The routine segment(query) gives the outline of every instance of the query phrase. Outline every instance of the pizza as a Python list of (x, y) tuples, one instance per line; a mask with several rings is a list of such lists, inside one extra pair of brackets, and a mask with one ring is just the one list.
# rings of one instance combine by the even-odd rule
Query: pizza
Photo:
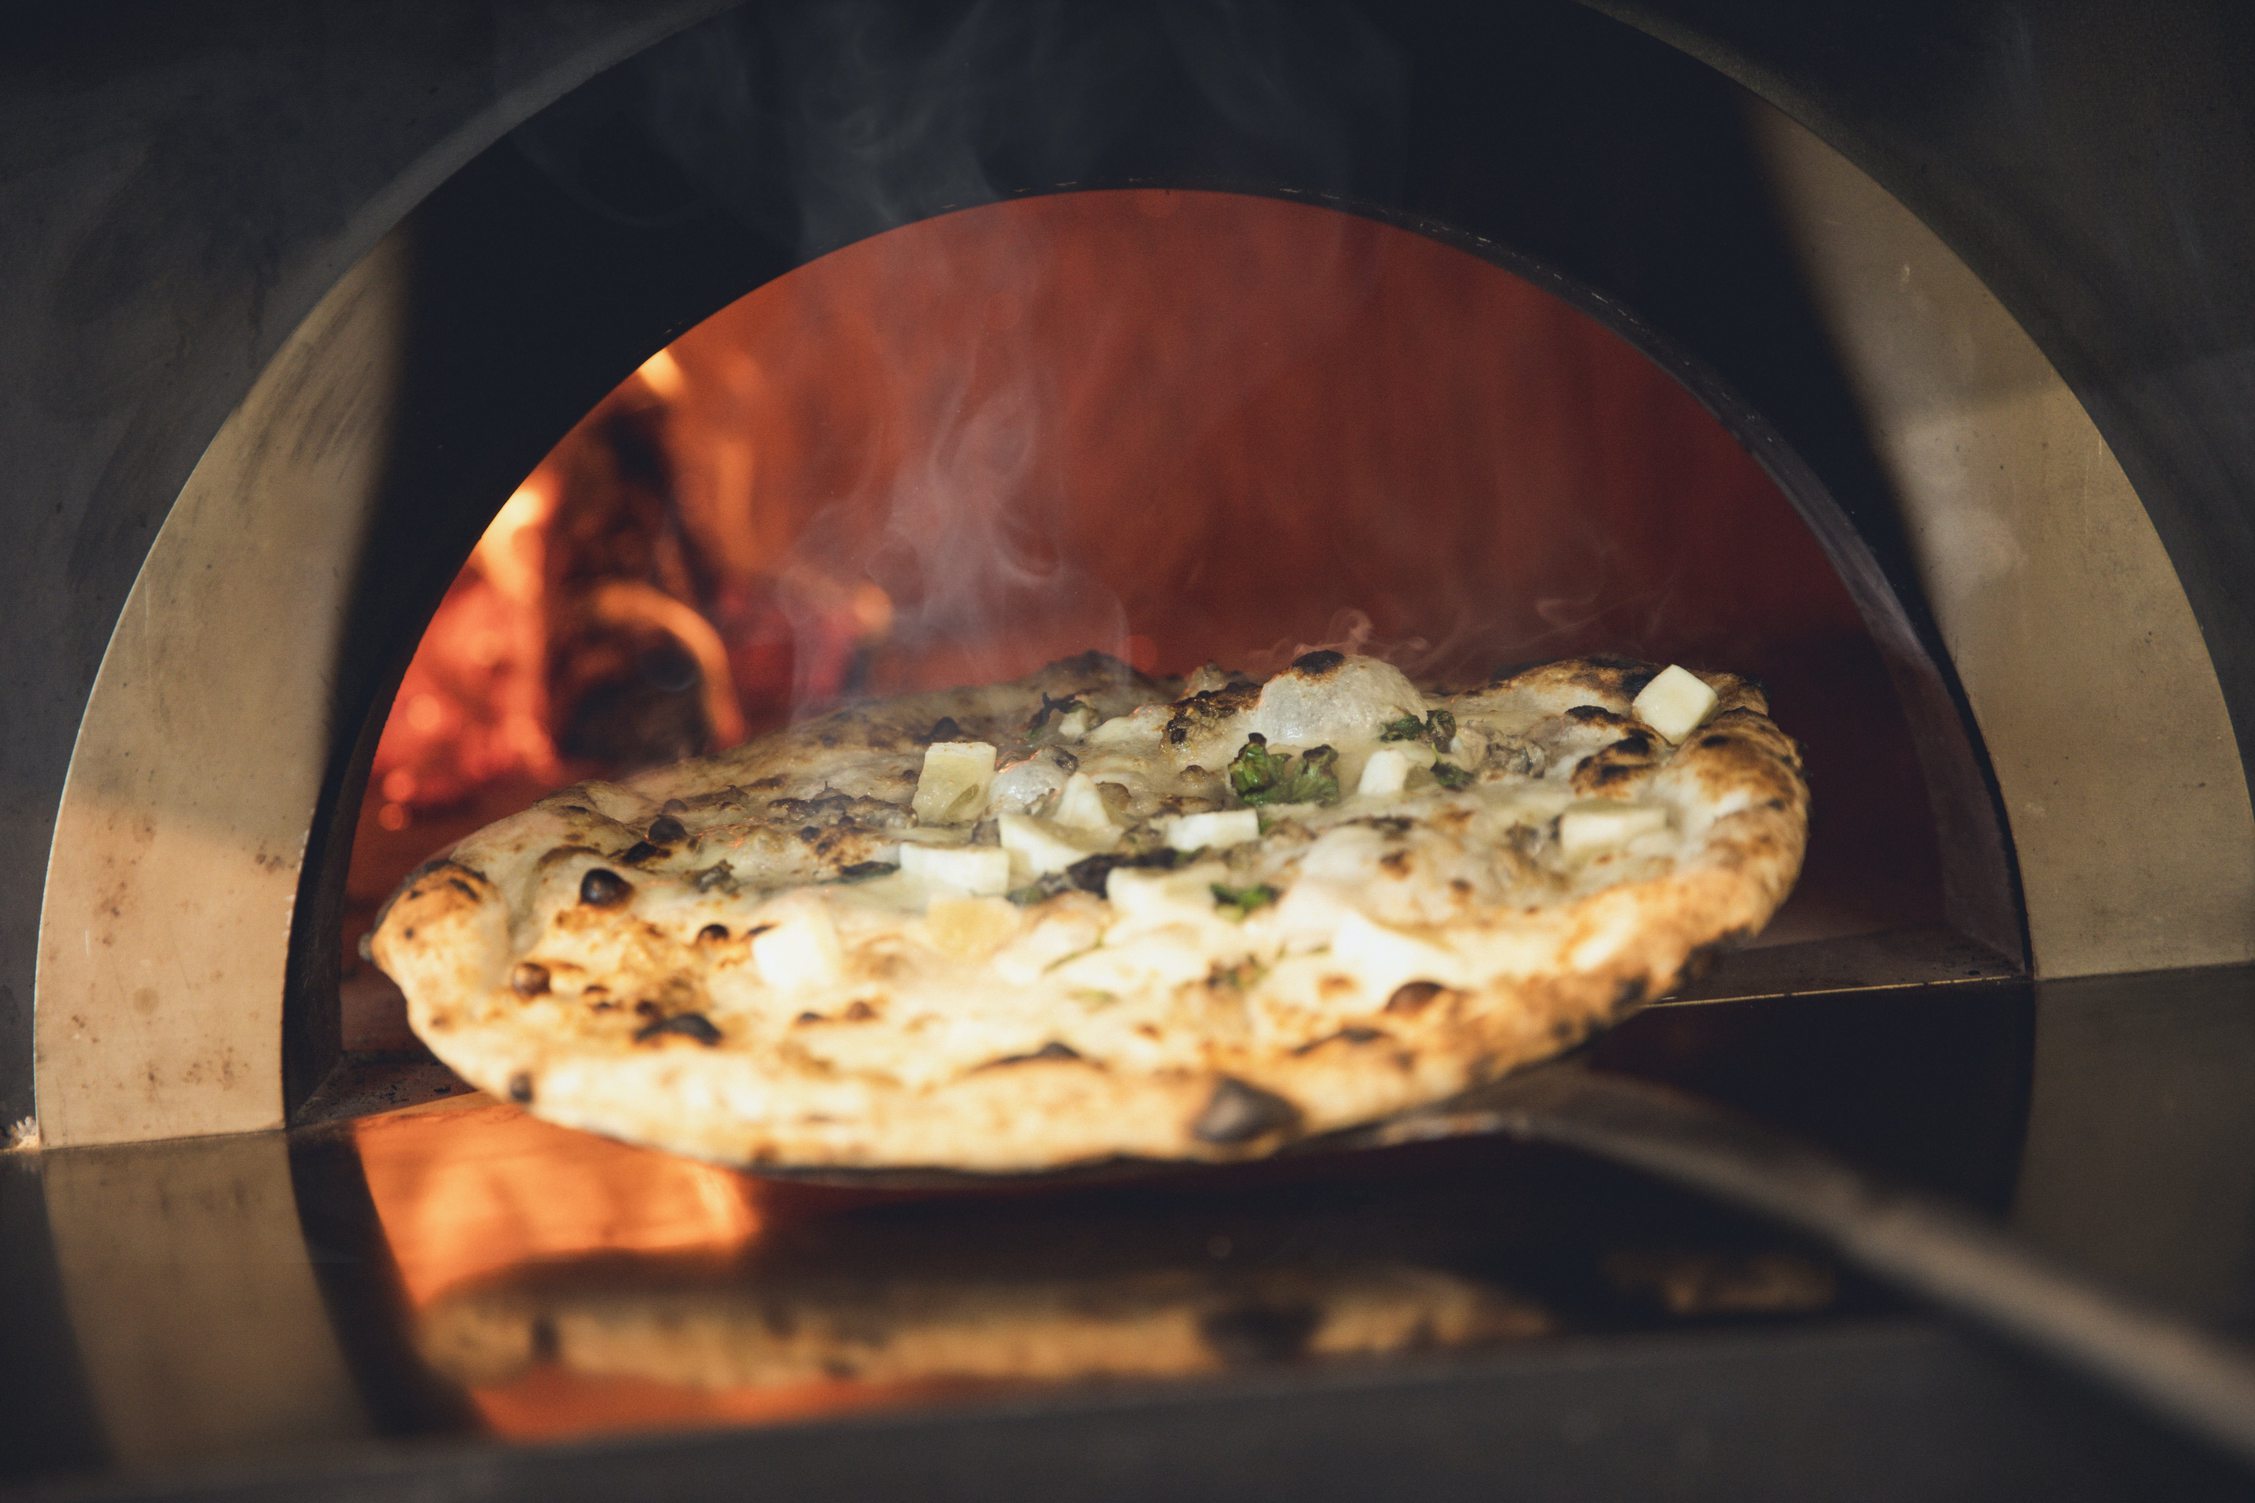
[(566, 789), (473, 835), (410, 877), (379, 919), (370, 953), (406, 994), (412, 1027), (468, 1081), (550, 1120), (729, 1165), (1023, 1172), (1116, 1159), (1235, 1160), (1448, 1098), (1560, 1050), (1677, 985), (1688, 967), (1765, 924), (1799, 873), (1809, 806), (1800, 753), (1749, 679), (1599, 656), (1553, 663), (1452, 692), (1421, 688), (1381, 659), (1317, 650), (1263, 680), (1209, 666), (1180, 679), (1147, 677), (1100, 653), (1057, 662), (1019, 681), (855, 704), (703, 760)]

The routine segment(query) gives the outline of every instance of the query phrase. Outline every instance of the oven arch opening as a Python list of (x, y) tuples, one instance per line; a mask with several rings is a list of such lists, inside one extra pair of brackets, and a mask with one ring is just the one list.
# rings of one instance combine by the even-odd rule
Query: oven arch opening
[[(350, 999), (389, 992), (352, 954), (384, 896), (434, 849), (556, 787), (726, 746), (859, 693), (909, 692), (1013, 677), (1090, 647), (1175, 675), (1209, 660), (1267, 671), (1319, 644), (1378, 651), (1427, 681), (1464, 685), (1507, 665), (1598, 651), (1729, 667), (1763, 680), (1827, 787), (1808, 873), (1767, 943), (1940, 928), (1948, 905), (1913, 733), (1861, 606), (1759, 456), (1776, 441), (1734, 405), (1735, 433), (1678, 380), (1689, 358), (1649, 359), (1600, 316), (1443, 240), (1289, 199), (1135, 189), (1044, 196), (960, 211), (855, 242), (747, 294), (685, 332), (603, 399), (512, 493), (437, 609), (386, 720), (357, 822), (344, 951)], [(1804, 510), (1837, 508), (1789, 465)]]
[[(132, 1052), (89, 1049), (68, 1021), (88, 1007), (129, 1025), (136, 965), (73, 955), (60, 925), (42, 942), (38, 1064), (42, 1121), (54, 1143), (269, 1126), (319, 1082), (337, 1046), (323, 975), (333, 976), (343, 814), (356, 806), (390, 678), (486, 518), (555, 432), (673, 333), (726, 298), (804, 257), (753, 226), (693, 246), (655, 247), (659, 228), (591, 218), (565, 243), (502, 255), (544, 190), (514, 147), (499, 148), (467, 167), (351, 273), (272, 366), (190, 482), (136, 587), (141, 616), (198, 623), (152, 656), (121, 630), (82, 728), (48, 879), (46, 914), (87, 912), (106, 899), (121, 858), (137, 872), (122, 896), (128, 909), (190, 913), (136, 936), (136, 954), (195, 955), (196, 975), (161, 1003), (162, 1029), (131, 1024)], [(1850, 573), (1897, 605), (1906, 663), (1922, 664), (1929, 724), (1957, 727), (1955, 797), (1941, 828), (1985, 864), (1960, 886), (1974, 930), (2017, 950), (2019, 914), (2005, 842), (1979, 748), (1922, 593), (1902, 497), (1863, 439), (1774, 388), (1750, 388), (1761, 340), (1808, 311), (1794, 293), (1738, 281), (1707, 288), (1721, 311), (1687, 314), (1695, 289), (1558, 230), (1604, 194), (1546, 175), (1539, 211), (1466, 170), (1510, 150), (1492, 135), (1408, 184), (1357, 176), (1351, 158), (1317, 195), (1425, 230), (1450, 223), (1465, 242), (1499, 259), (1504, 245), (1535, 244), (1586, 288), (1705, 357), (1690, 379), (1712, 407), (1741, 389), (1770, 416), (1791, 409), (1772, 458), (1823, 477), (1853, 540), (1869, 545), (1869, 574)], [(249, 756), (219, 731), (202, 732), (222, 790), (136, 789), (121, 771), (146, 752), (166, 681), (229, 686), (256, 708), (264, 684), (291, 734)], [(1676, 68), (1710, 147), (1744, 147), (1743, 96), (1653, 43), (1623, 64), (1608, 22), (1590, 47), (1644, 82)], [(1668, 220), (1671, 201), (1611, 212), (1601, 229), (1619, 245), (1663, 246), (1689, 271), (1718, 264), (1699, 239), (1739, 227)], [(1180, 142), (1159, 138), (1115, 170), (1120, 180), (1274, 192), (1244, 160), (1219, 173), (1188, 164)], [(533, 326), (567, 305), (577, 318), (568, 341), (527, 341), (503, 359), (465, 349), (461, 324)], [(1667, 123), (1641, 117), (1584, 154), (1611, 163)], [(221, 930), (198, 929), (210, 905), (198, 882), (229, 887), (233, 909)], [(1773, 380), (1826, 346), (1812, 313)], [(297, 577), (299, 611), (226, 607), (289, 594)], [(241, 569), (214, 585), (198, 572), (217, 553)], [(996, 199), (1060, 184), (987, 184)], [(134, 1071), (163, 1067), (162, 1089), (143, 1090)]]

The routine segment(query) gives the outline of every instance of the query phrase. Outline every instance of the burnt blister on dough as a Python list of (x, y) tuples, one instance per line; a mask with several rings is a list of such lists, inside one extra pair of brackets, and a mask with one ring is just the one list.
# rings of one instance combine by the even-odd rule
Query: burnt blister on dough
[(1391, 1037), (1382, 1030), (1362, 1025), (1350, 1024), (1328, 1034), (1293, 1047), (1291, 1051), (1295, 1056), (1304, 1056), (1329, 1045), (1342, 1043), (1352, 1045), (1366, 1044), (1386, 1040)]
[(1193, 733), (1213, 728), (1253, 706), (1259, 698), (1262, 686), (1248, 680), (1233, 680), (1222, 687), (1198, 692), (1173, 702), (1165, 736), (1170, 745), (1183, 746)]
[(1055, 1061), (1078, 1061), (1084, 1058), (1079, 1052), (1061, 1041), (1051, 1040), (1034, 1051), (995, 1058), (977, 1067), (982, 1070), (1034, 1062)]
[(1399, 1015), (1415, 1015), (1431, 1005), (1446, 988), (1435, 982), (1422, 980), (1415, 980), (1401, 984), (1390, 996), (1383, 1009), (1387, 1013)]
[(593, 867), (584, 873), (579, 888), (579, 901), (590, 906), (603, 907), (615, 906), (626, 900), (634, 890), (632, 884), (615, 872), (603, 867)]
[(1286, 1098), (1230, 1076), (1222, 1076), (1191, 1126), (1192, 1135), (1201, 1141), (1218, 1145), (1241, 1143), (1295, 1126), (1302, 1116), (1298, 1107)]
[(638, 1043), (669, 1035), (676, 1035), (688, 1038), (708, 1047), (716, 1045), (723, 1039), (720, 1030), (703, 1015), (695, 1012), (685, 1012), (652, 1021), (636, 1031), (633, 1039)]

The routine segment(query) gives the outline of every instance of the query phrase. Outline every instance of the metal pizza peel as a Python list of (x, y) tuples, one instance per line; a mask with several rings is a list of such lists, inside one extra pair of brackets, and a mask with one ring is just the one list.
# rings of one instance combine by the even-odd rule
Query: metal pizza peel
[[(1369, 1125), (1299, 1141), (1263, 1162), (1307, 1162), (1441, 1140), (1480, 1136), (1557, 1147), (1631, 1169), (1802, 1233), (1889, 1287), (2096, 1385), (2248, 1464), (2255, 1464), (2255, 1351), (2059, 1267), (1992, 1223), (1930, 1195), (1889, 1183), (1730, 1108), (1675, 1088), (1615, 1073), (1576, 1055), (1536, 1065), (1448, 1102)], [(981, 1174), (939, 1170), (755, 1169), (757, 1176), (865, 1190), (924, 1193), (1020, 1191), (1205, 1174), (1230, 1166), (1120, 1160), (1029, 1174)]]

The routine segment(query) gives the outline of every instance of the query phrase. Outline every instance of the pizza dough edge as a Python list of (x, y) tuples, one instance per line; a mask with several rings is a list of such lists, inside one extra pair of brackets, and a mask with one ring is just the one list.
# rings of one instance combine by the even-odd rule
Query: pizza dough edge
[[(926, 1090), (871, 1084), (864, 1114), (850, 1120), (790, 1110), (791, 1085), (743, 1053), (710, 1050), (685, 1038), (635, 1052), (557, 1045), (502, 1022), (477, 1021), (472, 1000), (504, 988), (512, 952), (508, 910), (500, 889), (469, 862), (484, 848), (538, 836), (540, 807), (489, 827), (413, 877), (384, 912), (372, 952), (408, 995), (412, 1025), (442, 1059), (474, 1085), (503, 1099), (538, 1100), (542, 1117), (637, 1144), (735, 1167), (932, 1168), (985, 1173), (1029, 1172), (1121, 1158), (1220, 1161), (1262, 1157), (1284, 1143), (1430, 1105), (1568, 1048), (1677, 986), (1693, 958), (1757, 931), (1785, 898), (1805, 851), (1808, 796), (1795, 743), (1757, 710), (1750, 690), (1676, 752), (1672, 765), (1719, 796), (1740, 792), (1747, 805), (1716, 820), (1694, 860), (1660, 878), (1603, 889), (1555, 912), (1587, 920), (1622, 904), (1636, 909), (1637, 945), (1598, 966), (1465, 992), (1438, 988), (1413, 1012), (1433, 1017), (1365, 1038), (1351, 1025), (1309, 1046), (1235, 1068), (1160, 1075), (1119, 1072), (1092, 1061), (1031, 1059), (972, 1072)], [(755, 1122), (724, 1102), (748, 1086), (774, 1106)]]

